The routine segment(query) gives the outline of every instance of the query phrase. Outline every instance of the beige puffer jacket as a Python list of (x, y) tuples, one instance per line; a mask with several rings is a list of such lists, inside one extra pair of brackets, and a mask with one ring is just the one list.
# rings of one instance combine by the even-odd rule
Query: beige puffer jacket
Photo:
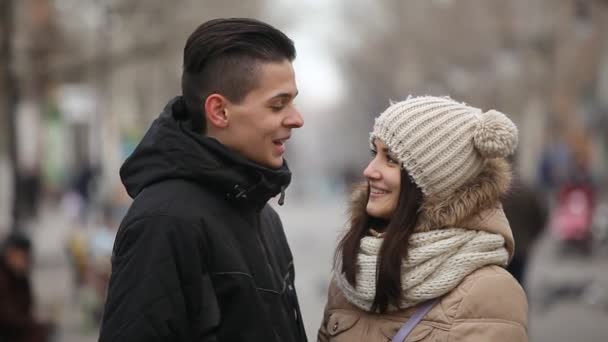
[[(468, 341), (517, 342), (527, 341), (527, 300), (524, 291), (514, 278), (500, 266), (485, 266), (470, 274), (454, 289), (442, 297), (439, 301), (415, 328), (406, 340), (408, 342), (419, 341), (448, 342)], [(509, 224), (500, 206), (499, 199), (507, 190), (510, 182), (510, 169), (504, 161), (494, 160), (489, 162), (486, 168), (474, 184), (469, 184), (453, 196), (440, 202), (424, 202), (420, 217), (425, 219), (418, 229), (437, 229), (435, 227), (453, 226), (501, 234), (505, 238), (507, 251), (512, 257), (514, 249), (514, 241)], [(333, 278), (329, 287), (328, 299), (318, 336), (318, 341), (343, 342), (364, 342), (389, 341), (413, 314), (417, 307), (395, 312), (380, 314), (365, 312), (347, 301)]]

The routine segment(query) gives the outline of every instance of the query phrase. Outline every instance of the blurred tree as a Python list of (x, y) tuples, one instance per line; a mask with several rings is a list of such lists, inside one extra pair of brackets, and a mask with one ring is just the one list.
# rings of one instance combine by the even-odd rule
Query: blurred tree
[(70, 83), (92, 87), (96, 103), (93, 116), (87, 123), (90, 134), (71, 134), (88, 140), (76, 144), (89, 146), (89, 162), (100, 165), (102, 169), (102, 184), (111, 185), (103, 188), (110, 189), (118, 182), (118, 169), (123, 160), (122, 145), (128, 141), (130, 132), (143, 132), (169, 99), (180, 92), (181, 54), (188, 35), (202, 22), (217, 17), (233, 17), (237, 16), (260, 17), (265, 0), (244, 1), (230, 0), (223, 1), (179, 0), (174, 1), (150, 0), (54, 0), (56, 19), (65, 45), (57, 52), (53, 61), (53, 73), (59, 85)]
[[(388, 99), (401, 100), (409, 94), (432, 94), (449, 95), (459, 100), (469, 102), (484, 109), (495, 108), (510, 114), (525, 133), (526, 144), (537, 151), (523, 154), (528, 160), (521, 165), (529, 165), (537, 159), (544, 134), (561, 134), (571, 136), (585, 136), (584, 120), (581, 116), (582, 93), (588, 90), (598, 76), (599, 61), (607, 46), (608, 20), (608, 3), (604, 0), (515, 0), (511, 1), (453, 0), (389, 0), (374, 4), (361, 0), (344, 1), (343, 15), (347, 31), (342, 35), (336, 34), (334, 39), (342, 60), (342, 66), (349, 88), (349, 96), (354, 99), (345, 113), (359, 113), (372, 117), (387, 106)], [(553, 129), (543, 133), (544, 122), (557, 119), (565, 132)]]
[(11, 0), (4, 0), (0, 2), (0, 112), (0, 158), (4, 158), (7, 154), (12, 172), (11, 183), (13, 187), (12, 191), (2, 191), (2, 195), (12, 194), (11, 214), (12, 220), (9, 224), (12, 229), (18, 229), (19, 225), (19, 213), (21, 212), (19, 205), (22, 203), (20, 199), (19, 179), (17, 161), (16, 113), (16, 107), (18, 100), (18, 89), (17, 80), (15, 72), (13, 35), (14, 37), (14, 2)]

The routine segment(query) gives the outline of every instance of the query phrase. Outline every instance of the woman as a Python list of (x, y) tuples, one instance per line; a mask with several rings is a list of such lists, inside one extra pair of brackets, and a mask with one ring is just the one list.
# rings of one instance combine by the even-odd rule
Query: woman
[(404, 341), (527, 341), (527, 300), (521, 287), (504, 268), (513, 254), (514, 246), (511, 230), (501, 207), (500, 199), (508, 190), (511, 178), (510, 168), (504, 158), (513, 153), (517, 143), (517, 128), (505, 115), (493, 110), (486, 112), (446, 98), (425, 96), (412, 98), (393, 104), (376, 119), (371, 138), (373, 159), (365, 170), (366, 184), (354, 192), (349, 229), (341, 240), (336, 251), (334, 270), (323, 320), (318, 335), (318, 341), (390, 341), (416, 312), (424, 316)]

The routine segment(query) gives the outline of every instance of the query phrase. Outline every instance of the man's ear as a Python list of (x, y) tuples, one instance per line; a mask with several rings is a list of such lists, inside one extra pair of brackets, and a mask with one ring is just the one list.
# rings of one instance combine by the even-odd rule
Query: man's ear
[(204, 104), (204, 108), (206, 117), (208, 123), (213, 126), (219, 128), (224, 128), (228, 126), (228, 121), (227, 108), (228, 100), (224, 96), (217, 94), (212, 94), (207, 97)]

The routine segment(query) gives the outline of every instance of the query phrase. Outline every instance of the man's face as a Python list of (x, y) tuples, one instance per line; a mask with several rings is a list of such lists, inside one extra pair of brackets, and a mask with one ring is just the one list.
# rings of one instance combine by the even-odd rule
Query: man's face
[(10, 247), (5, 251), (5, 256), (6, 264), (16, 273), (21, 274), (25, 274), (29, 272), (30, 266), (30, 262), (29, 257), (27, 252), (22, 249), (14, 247)]
[(238, 104), (230, 103), (226, 105), (228, 124), (222, 135), (221, 142), (254, 162), (270, 168), (280, 168), (283, 164), (283, 156), (285, 152), (285, 143), (291, 136), (292, 129), (302, 127), (304, 123), (302, 116), (295, 107), (293, 101), (298, 92), (292, 63), (286, 60), (282, 62), (263, 63), (258, 66), (258, 86), (247, 94), (243, 101)]

